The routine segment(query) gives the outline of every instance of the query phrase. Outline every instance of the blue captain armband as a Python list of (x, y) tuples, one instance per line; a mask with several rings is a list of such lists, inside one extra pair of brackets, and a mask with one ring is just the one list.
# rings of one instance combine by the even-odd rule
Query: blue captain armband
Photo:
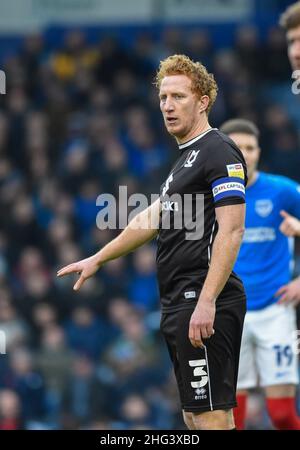
[(220, 200), (225, 198), (234, 197), (239, 197), (245, 199), (245, 191), (244, 180), (240, 178), (236, 177), (224, 177), (218, 179), (212, 183), (212, 191), (215, 203)]

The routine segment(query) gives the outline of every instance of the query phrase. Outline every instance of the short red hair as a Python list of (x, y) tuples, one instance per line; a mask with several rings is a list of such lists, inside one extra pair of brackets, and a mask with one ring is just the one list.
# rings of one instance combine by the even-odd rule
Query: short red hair
[(207, 110), (209, 112), (217, 97), (218, 87), (213, 75), (213, 74), (208, 73), (206, 67), (199, 62), (195, 62), (185, 55), (179, 55), (175, 54), (167, 58), (160, 62), (160, 65), (156, 75), (155, 82), (158, 89), (160, 88), (163, 78), (172, 75), (185, 75), (191, 79), (192, 85), (192, 92), (196, 93), (200, 97), (206, 94), (209, 98), (209, 104)]

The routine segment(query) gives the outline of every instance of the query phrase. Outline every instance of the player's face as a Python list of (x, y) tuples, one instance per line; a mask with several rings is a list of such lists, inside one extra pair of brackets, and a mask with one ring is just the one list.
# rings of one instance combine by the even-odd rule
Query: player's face
[(207, 107), (208, 98), (207, 96), (203, 96), (199, 99), (196, 94), (192, 92), (191, 88), (192, 82), (186, 75), (171, 75), (163, 78), (160, 88), (159, 94), (160, 102), (160, 108), (163, 114), (164, 122), (168, 132), (177, 138), (178, 142), (183, 142), (193, 137), (194, 132), (196, 132), (202, 117), (205, 112), (205, 104)]
[(235, 143), (242, 153), (246, 162), (249, 181), (257, 168), (259, 160), (260, 154), (260, 149), (258, 143), (258, 141), (256, 137), (250, 134), (240, 133), (231, 133), (229, 136)]
[(287, 31), (288, 53), (288, 54), (290, 61), (293, 70), (300, 70), (300, 25), (297, 27), (293, 28), (288, 31)]

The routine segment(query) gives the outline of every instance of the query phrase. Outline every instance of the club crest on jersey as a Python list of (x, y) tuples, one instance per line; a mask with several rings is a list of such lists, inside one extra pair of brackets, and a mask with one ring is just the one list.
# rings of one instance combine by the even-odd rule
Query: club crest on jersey
[(269, 199), (260, 199), (262, 200), (257, 200), (255, 203), (255, 210), (258, 215), (264, 218), (268, 216), (272, 212), (273, 208), (273, 202)]
[(184, 165), (184, 167), (190, 167), (188, 168), (192, 167), (192, 166), (196, 159), (200, 150), (197, 151), (193, 150), (186, 161)]
[(238, 163), (240, 164), (234, 164), (226, 165), (227, 171), (229, 177), (235, 177), (239, 178), (244, 179), (244, 170), (242, 164)]

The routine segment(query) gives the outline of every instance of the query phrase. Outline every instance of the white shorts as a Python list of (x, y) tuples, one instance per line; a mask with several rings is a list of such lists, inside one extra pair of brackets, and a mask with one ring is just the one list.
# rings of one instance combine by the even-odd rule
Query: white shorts
[(296, 340), (297, 333), (296, 316), (296, 312), (294, 307), (281, 305), (277, 303), (258, 311), (250, 311), (246, 312), (241, 347), (238, 380), (237, 389), (249, 389), (258, 386), (266, 387), (267, 386), (287, 384), (298, 384), (298, 360)]

